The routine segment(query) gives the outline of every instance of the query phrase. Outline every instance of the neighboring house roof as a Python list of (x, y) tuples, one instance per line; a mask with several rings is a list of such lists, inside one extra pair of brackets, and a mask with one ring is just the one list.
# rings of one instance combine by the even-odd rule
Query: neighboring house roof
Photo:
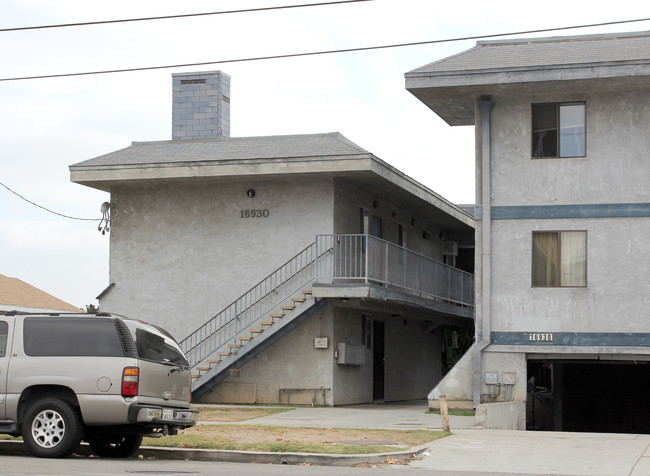
[(44, 312), (57, 311), (78, 312), (82, 310), (57, 298), (19, 279), (5, 276), (0, 273), (0, 310), (7, 311), (15, 310), (22, 311)]
[[(70, 166), (71, 181), (109, 192), (112, 187), (145, 183), (152, 184), (180, 180), (221, 180), (233, 177), (258, 176), (279, 176), (291, 174), (326, 174), (330, 176), (352, 179), (357, 183), (371, 190), (381, 187), (392, 192), (400, 203), (423, 216), (435, 218), (453, 228), (458, 225), (474, 227), (474, 221), (471, 215), (349, 140), (338, 132), (318, 134), (161, 141), (151, 142), (135, 142), (129, 147)], [(432, 213), (432, 204), (441, 213)]]
[[(544, 88), (550, 91), (568, 91), (572, 87), (579, 88), (606, 89), (627, 88), (647, 84), (647, 77), (650, 73), (650, 31), (609, 34), (490, 41), (481, 41), (473, 48), (406, 73), (406, 88), (426, 104), (451, 125), (473, 124), (473, 102), (479, 95), (498, 94), (506, 89), (510, 92), (526, 92), (531, 90), (531, 83), (538, 90)], [(460, 97), (469, 98), (460, 102)], [(556, 85), (562, 81), (561, 88)], [(566, 85), (573, 82), (573, 86)]]

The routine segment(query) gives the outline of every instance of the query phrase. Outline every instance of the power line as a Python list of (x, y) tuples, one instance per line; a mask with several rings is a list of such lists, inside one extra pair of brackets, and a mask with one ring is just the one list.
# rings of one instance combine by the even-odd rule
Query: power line
[(32, 205), (42, 209), (50, 213), (66, 218), (75, 220), (88, 221), (100, 221), (100, 219), (83, 218), (75, 217), (59, 213), (55, 211), (51, 210), (32, 201), (24, 197), (13, 190), (6, 185), (0, 182), (0, 185), (21, 199), (31, 204)]
[(493, 38), (508, 36), (520, 35), (587, 28), (648, 21), (650, 18), (641, 18), (643, 19), (624, 20), (591, 24), (560, 27), (493, 34), (424, 41), (374, 46), (298, 53), (265, 56), (233, 59), (181, 64), (130, 68), (84, 72), (55, 74), (5, 78), (0, 78), (0, 82), (70, 77), (117, 73), (157, 70), (222, 64), (302, 57), (341, 53), (355, 52), (414, 46)]
[(289, 5), (270, 7), (264, 7), (248, 9), (185, 14), (124, 19), (109, 20), (47, 25), (7, 28), (1, 28), (0, 32), (24, 31), (28, 30), (49, 29), (71, 27), (134, 22), (171, 19), (207, 16), (226, 14), (247, 13), (254, 12), (278, 10), (301, 8), (305, 7), (326, 6), (332, 5), (374, 1), (375, 0), (342, 0), (336, 1), (318, 3)]

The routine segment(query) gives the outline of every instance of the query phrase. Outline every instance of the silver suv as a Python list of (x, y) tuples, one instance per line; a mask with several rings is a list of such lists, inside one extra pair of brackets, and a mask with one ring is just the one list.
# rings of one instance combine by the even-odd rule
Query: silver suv
[(188, 363), (177, 343), (166, 331), (143, 322), (111, 314), (34, 314), (14, 312), (0, 313), (0, 433), (23, 437), (25, 446), (31, 454), (41, 457), (66, 457), (76, 450), (83, 439), (97, 455), (107, 457), (129, 457), (137, 451), (144, 436), (175, 435), (179, 429), (195, 425), (199, 413), (190, 409), (191, 379)]

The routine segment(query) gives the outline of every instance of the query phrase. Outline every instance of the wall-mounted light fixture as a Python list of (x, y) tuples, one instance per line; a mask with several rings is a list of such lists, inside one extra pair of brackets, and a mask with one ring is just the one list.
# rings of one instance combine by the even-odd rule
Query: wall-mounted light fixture
[(250, 198), (251, 198), (255, 197), (256, 193), (254, 189), (251, 188), (247, 190), (246, 195)]

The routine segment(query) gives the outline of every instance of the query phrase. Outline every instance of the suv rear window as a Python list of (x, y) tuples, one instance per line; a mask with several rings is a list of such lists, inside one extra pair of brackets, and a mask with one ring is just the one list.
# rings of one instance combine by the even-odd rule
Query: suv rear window
[(138, 357), (145, 360), (167, 364), (173, 364), (185, 367), (189, 365), (178, 344), (172, 337), (160, 331), (155, 327), (138, 321), (124, 320), (132, 335), (135, 341)]
[(27, 317), (24, 321), (24, 349), (26, 354), (30, 356), (86, 356), (123, 357), (124, 354), (114, 320), (98, 318), (46, 317)]

